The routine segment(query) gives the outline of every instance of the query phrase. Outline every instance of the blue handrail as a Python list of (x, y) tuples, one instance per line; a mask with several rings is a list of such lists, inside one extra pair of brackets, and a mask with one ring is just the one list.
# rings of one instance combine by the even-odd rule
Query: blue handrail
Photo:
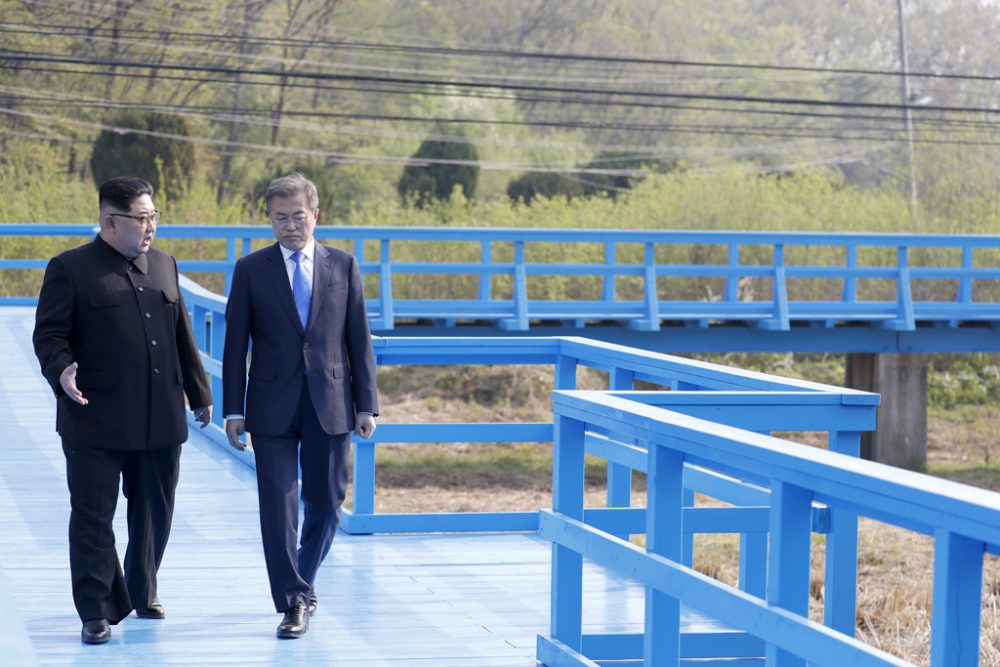
[[(540, 533), (553, 541), (551, 633), (538, 638), (538, 659), (548, 665), (593, 665), (595, 660), (645, 660), (646, 665), (675, 664), (683, 657), (767, 658), (770, 665), (902, 665), (908, 663), (854, 639), (853, 592), (857, 564), (851, 557), (831, 563), (830, 547), (841, 548), (843, 535), (834, 530), (828, 534), (824, 626), (809, 620), (811, 532), (817, 532), (816, 501), (831, 511), (830, 527), (852, 523), (859, 514), (935, 538), (930, 662), (934, 667), (978, 665), (984, 553), (1000, 554), (1000, 494), (780, 440), (742, 429), (760, 429), (751, 413), (741, 428), (694, 416), (678, 407), (687, 400), (663, 393), (555, 391), (554, 510), (541, 512)], [(768, 492), (764, 531), (768, 534), (766, 584), (755, 592), (726, 585), (691, 568), (685, 552), (685, 538), (695, 518), (686, 507), (685, 491), (691, 471), (753, 480)], [(626, 461), (647, 473), (647, 508), (642, 525), (631, 525), (630, 533), (646, 533), (645, 550), (585, 517), (583, 490), (583, 460), (591, 437), (603, 438), (608, 459)], [(640, 581), (647, 588), (644, 634), (584, 635), (581, 623), (584, 595), (582, 562), (584, 558)], [(758, 642), (736, 641), (740, 633), (726, 637), (727, 652), (693, 654), (681, 635), (680, 605), (723, 622)], [(849, 606), (840, 596), (852, 595)]]
[[(458, 322), (491, 322), (508, 331), (527, 331), (534, 321), (557, 321), (583, 327), (593, 321), (620, 322), (637, 331), (658, 331), (665, 322), (686, 322), (702, 328), (712, 322), (737, 323), (768, 331), (788, 331), (797, 323), (829, 328), (860, 324), (891, 331), (912, 332), (922, 323), (949, 328), (974, 325), (1000, 326), (1000, 300), (994, 286), (1000, 278), (1000, 236), (769, 232), (524, 229), (503, 228), (319, 227), (316, 234), (320, 240), (352, 242), (363, 272), (373, 277), (379, 293), (371, 298), (369, 312), (373, 330), (389, 332), (401, 321), (431, 320), (452, 327)], [(254, 241), (271, 240), (271, 229), (264, 226), (162, 226), (157, 235), (170, 239), (224, 239), (226, 256), (213, 259), (180, 259), (181, 271), (222, 273), (228, 288), (235, 260), (250, 251)], [(399, 298), (393, 283), (402, 277), (429, 274), (467, 276), (479, 284), (467, 298)], [(479, 244), (477, 261), (406, 260), (399, 248), (456, 241)], [(529, 261), (533, 249), (552, 243), (603, 245), (603, 260), (586, 263)], [(552, 277), (596, 280), (593, 298), (555, 300), (532, 298), (537, 282)], [(1, 224), (0, 236), (92, 236), (93, 225)], [(663, 253), (693, 245), (720, 249), (727, 260), (722, 263), (666, 263), (657, 258)], [(667, 294), (663, 279), (696, 279), (707, 294), (715, 279), (725, 286), (720, 294), (697, 299)], [(788, 261), (793, 250), (823, 246), (844, 259), (842, 263), (797, 263)], [(795, 285), (827, 280), (841, 284), (836, 296), (828, 288), (820, 299), (796, 297)], [(41, 269), (46, 258), (0, 258), (0, 269)], [(892, 283), (894, 298), (863, 299), (865, 281)], [(859, 251), (895, 251), (895, 259), (868, 266), (859, 261)], [(760, 299), (740, 288), (747, 280), (769, 283)], [(914, 265), (913, 251), (929, 252), (935, 265)], [(932, 283), (938, 288), (933, 295), (915, 296), (915, 284)], [(32, 295), (0, 297), (0, 303), (35, 303)], [(378, 248), (378, 258), (372, 261), (365, 256), (366, 243)], [(624, 294), (620, 277), (639, 282)], [(755, 252), (764, 258), (753, 264), (742, 255)], [(641, 251), (627, 259), (622, 249), (633, 248)], [(508, 282), (502, 295), (496, 277)]]

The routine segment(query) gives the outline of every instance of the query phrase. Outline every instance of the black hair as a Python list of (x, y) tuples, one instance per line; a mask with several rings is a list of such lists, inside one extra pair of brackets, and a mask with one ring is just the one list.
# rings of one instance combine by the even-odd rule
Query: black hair
[(144, 179), (136, 177), (117, 177), (104, 182), (99, 188), (99, 205), (102, 209), (107, 206), (123, 211), (129, 211), (134, 201), (143, 195), (153, 196), (154, 190), (152, 184)]

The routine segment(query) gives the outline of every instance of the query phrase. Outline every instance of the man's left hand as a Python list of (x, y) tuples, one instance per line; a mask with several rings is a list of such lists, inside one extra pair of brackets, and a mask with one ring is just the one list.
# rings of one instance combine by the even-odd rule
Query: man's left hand
[(356, 418), (356, 427), (355, 432), (358, 437), (366, 439), (370, 438), (376, 428), (375, 418), (369, 414), (359, 414)]
[(195, 420), (201, 423), (201, 429), (206, 428), (211, 423), (212, 411), (212, 406), (198, 408), (193, 411), (195, 418)]

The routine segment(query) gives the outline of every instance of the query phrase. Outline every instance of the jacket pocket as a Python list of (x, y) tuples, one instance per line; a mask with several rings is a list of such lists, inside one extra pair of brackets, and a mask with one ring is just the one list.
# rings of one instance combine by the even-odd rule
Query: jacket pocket
[(171, 304), (175, 304), (178, 302), (179, 296), (177, 292), (172, 292), (165, 290), (161, 290), (161, 292), (165, 301)]
[(343, 377), (343, 365), (340, 363), (335, 363), (332, 367), (332, 373), (333, 377), (339, 379)]

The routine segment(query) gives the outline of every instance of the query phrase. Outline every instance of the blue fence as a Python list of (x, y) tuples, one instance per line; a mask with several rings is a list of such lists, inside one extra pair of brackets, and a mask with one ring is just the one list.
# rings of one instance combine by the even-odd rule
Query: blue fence
[[(595, 665), (595, 660), (644, 659), (646, 665), (668, 665), (689, 657), (727, 657), (744, 659), (731, 664), (806, 665), (895, 665), (908, 664), (854, 639), (853, 589), (856, 585), (856, 559), (829, 553), (831, 547), (840, 551), (845, 533), (852, 537), (858, 514), (935, 538), (930, 662), (934, 667), (978, 665), (983, 556), (1000, 553), (1000, 495), (827, 451), (817, 451), (749, 431), (685, 414), (669, 393), (554, 392), (555, 427), (553, 511), (542, 511), (540, 533), (553, 541), (551, 634), (538, 637), (538, 659), (549, 665)], [(690, 568), (685, 537), (704, 523), (687, 507), (686, 494), (692, 470), (749, 481), (768, 493), (756, 503), (765, 509), (754, 520), (749, 507), (724, 510), (748, 515), (728, 526), (721, 520), (711, 529), (746, 534), (749, 525), (768, 535), (766, 574), (757, 590), (731, 588)], [(629, 530), (646, 534), (645, 550), (587, 519), (583, 505), (583, 458), (591, 437), (604, 439), (606, 456), (647, 472), (647, 508), (644, 521)], [(646, 632), (641, 635), (583, 635), (581, 627), (583, 557), (640, 581), (646, 586)], [(817, 502), (828, 512), (825, 625), (808, 621), (811, 534), (817, 528)], [(680, 606), (702, 612), (739, 631), (716, 637), (708, 650), (680, 633)], [(773, 426), (768, 417), (751, 416), (743, 426), (756, 430)], [(766, 393), (754, 399), (769, 401)]]
[[(481, 334), (484, 326), (515, 334), (543, 324), (559, 335), (587, 328), (590, 337), (613, 323), (618, 341), (631, 341), (628, 335), (670, 330), (673, 350), (798, 350), (892, 352), (1000, 350), (1000, 236), (600, 230), (320, 227), (317, 238), (344, 242), (358, 257), (373, 293), (369, 301), (372, 329), (386, 334), (401, 325), (409, 331), (439, 335), (460, 324), (464, 335)], [(183, 272), (220, 272), (228, 285), (235, 260), (272, 236), (268, 226), (177, 226), (163, 225), (157, 235), (169, 239), (219, 240), (225, 244), (225, 256), (217, 259), (180, 258)], [(448, 275), (468, 288), (468, 298), (397, 298), (400, 282), (428, 275)], [(92, 225), (0, 224), (0, 238), (24, 236), (91, 236)], [(40, 269), (46, 258), (0, 259), (0, 269)], [(554, 281), (575, 281), (569, 298), (540, 298)], [(34, 303), (31, 295), (0, 299), (0, 303)], [(425, 259), (399, 261), (401, 246), (411, 256)], [(569, 263), (559, 258), (583, 256), (591, 259)]]

